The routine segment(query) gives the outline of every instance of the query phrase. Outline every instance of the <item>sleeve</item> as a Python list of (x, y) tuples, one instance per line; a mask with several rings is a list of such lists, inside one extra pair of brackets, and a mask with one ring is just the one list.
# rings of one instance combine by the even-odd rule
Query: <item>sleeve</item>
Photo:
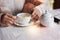
[(1, 16), (5, 13), (0, 13), (0, 26), (1, 24)]
[(5, 13), (11, 13), (12, 11), (7, 5), (5, 2), (6, 0), (5, 1), (1, 0), (0, 1), (0, 26), (1, 24), (1, 16)]
[(45, 9), (46, 11), (45, 4), (41, 4), (41, 5), (35, 7), (34, 9), (40, 10), (39, 11), (41, 15), (45, 14)]
[(0, 21), (1, 19), (1, 15), (2, 17), (3, 13), (0, 13)]

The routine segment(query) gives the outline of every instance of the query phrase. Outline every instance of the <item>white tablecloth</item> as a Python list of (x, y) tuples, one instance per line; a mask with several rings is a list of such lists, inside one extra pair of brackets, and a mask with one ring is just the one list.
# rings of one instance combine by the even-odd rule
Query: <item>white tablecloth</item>
[(55, 17), (59, 19), (60, 19), (60, 9), (56, 9), (50, 12), (53, 14), (54, 18)]
[[(33, 30), (30, 30), (30, 31), (32, 31), (33, 33), (29, 33), (29, 29), (27, 27), (13, 27), (14, 26), (6, 27), (6, 28), (0, 28), (0, 38), (1, 38), (1, 40), (60, 40), (60, 26), (58, 26), (56, 25), (56, 27), (43, 27), (43, 28), (39, 28), (39, 30), (37, 30), (37, 34), (35, 34), (35, 32)], [(33, 35), (32, 35), (33, 34)], [(35, 35), (34, 34), (35, 34)]]

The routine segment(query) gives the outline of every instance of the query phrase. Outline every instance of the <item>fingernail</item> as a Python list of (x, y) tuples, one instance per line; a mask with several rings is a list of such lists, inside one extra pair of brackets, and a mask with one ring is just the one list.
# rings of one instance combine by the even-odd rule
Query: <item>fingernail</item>
[(14, 22), (10, 21), (11, 24)]
[(6, 24), (9, 26), (10, 26), (10, 24)]
[(16, 16), (13, 17), (16, 18)]

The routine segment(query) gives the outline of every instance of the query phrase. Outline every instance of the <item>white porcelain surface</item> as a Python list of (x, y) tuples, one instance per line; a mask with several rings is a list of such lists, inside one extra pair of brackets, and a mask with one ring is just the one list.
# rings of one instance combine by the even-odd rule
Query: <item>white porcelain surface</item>
[[(21, 13), (17, 14), (16, 20), (18, 24), (19, 23), (23, 25), (25, 25), (29, 24), (29, 22), (31, 18), (30, 14), (26, 13)], [(26, 15), (26, 17), (23, 17), (23, 15)]]

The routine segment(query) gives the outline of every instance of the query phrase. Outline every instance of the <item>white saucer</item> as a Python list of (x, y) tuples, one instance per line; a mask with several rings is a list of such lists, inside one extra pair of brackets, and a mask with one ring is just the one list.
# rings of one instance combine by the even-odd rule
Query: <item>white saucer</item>
[[(27, 26), (31, 25), (29, 22), (31, 18), (31, 15), (28, 13), (19, 13), (18, 15), (17, 13), (16, 19), (14, 23), (14, 25), (22, 27), (20, 26)], [(26, 17), (25, 18), (25, 16), (26, 16)]]
[(21, 26), (26, 27), (31, 25), (31, 23), (25, 24), (17, 23), (15, 20), (14, 25), (15, 25), (19, 27), (23, 27)]

